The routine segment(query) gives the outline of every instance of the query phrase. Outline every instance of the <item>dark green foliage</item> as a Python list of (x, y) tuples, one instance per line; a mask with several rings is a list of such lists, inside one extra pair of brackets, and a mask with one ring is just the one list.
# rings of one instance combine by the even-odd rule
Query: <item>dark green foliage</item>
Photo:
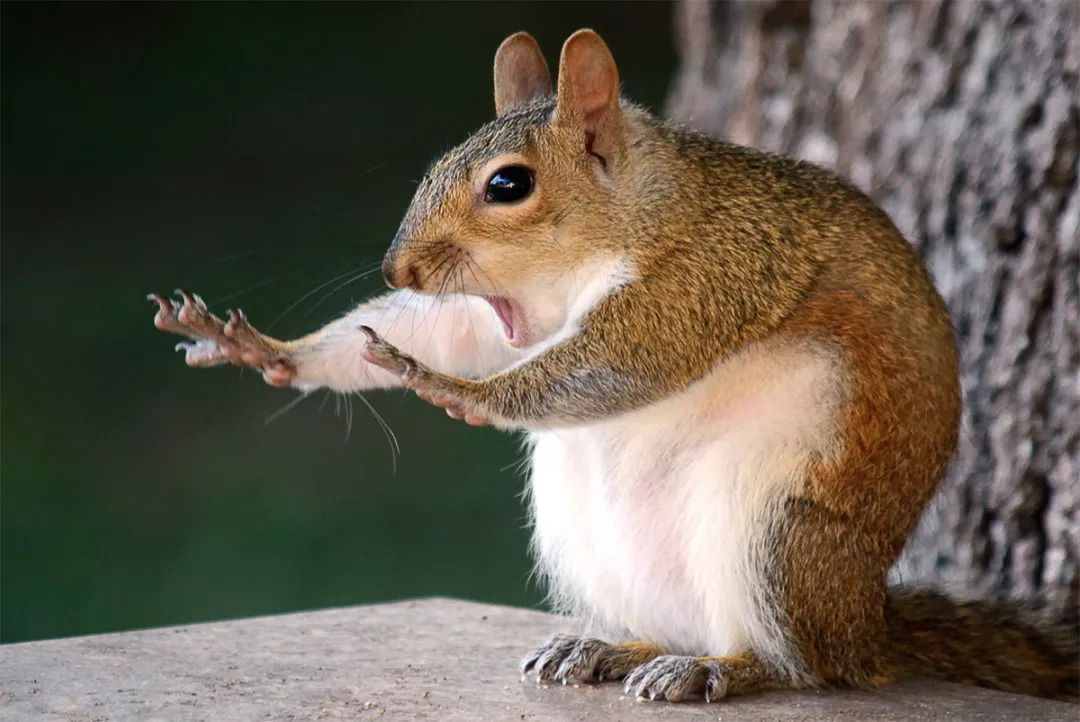
[(509, 466), (520, 458), (514, 438), (450, 422), (439, 411), (399, 392), (367, 395), (397, 434), (403, 453), (394, 474), (389, 444), (365, 405), (353, 400), (349, 435), (344, 411), (318, 393), (265, 427), (264, 421), (294, 397), (233, 369), (189, 370), (171, 349), (174, 340), (154, 330), (145, 292), (183, 286), (200, 290), (216, 310), (241, 305), (261, 330), (287, 337), (313, 329), (379, 288), (378, 274), (342, 287), (348, 273), (379, 261), (428, 162), (493, 116), (491, 60), (500, 39), (519, 28), (534, 32), (554, 64), (561, 41), (576, 28), (590, 24), (602, 33), (619, 59), (626, 95), (658, 109), (674, 65), (667, 4), (377, 4), (4, 4), (2, 10), (2, 497), (2, 641), (12, 641), (428, 595), (451, 595), (515, 604), (538, 604), (539, 592), (525, 583), (528, 572), (521, 475)]

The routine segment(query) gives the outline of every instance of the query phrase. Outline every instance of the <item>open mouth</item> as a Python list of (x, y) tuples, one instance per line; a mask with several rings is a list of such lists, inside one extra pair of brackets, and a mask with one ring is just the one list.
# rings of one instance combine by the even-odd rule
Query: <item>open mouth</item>
[(491, 306), (503, 326), (504, 334), (508, 342), (513, 345), (517, 337), (517, 331), (515, 327), (515, 307), (509, 299), (502, 297), (498, 297), (484, 296), (484, 298)]

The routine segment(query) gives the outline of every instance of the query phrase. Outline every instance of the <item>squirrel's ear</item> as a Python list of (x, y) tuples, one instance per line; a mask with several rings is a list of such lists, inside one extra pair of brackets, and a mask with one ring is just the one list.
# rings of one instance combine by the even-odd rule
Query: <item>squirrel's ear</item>
[(576, 32), (567, 39), (561, 51), (558, 81), (558, 97), (554, 120), (557, 124), (580, 125), (584, 126), (588, 151), (599, 158), (607, 165), (616, 160), (625, 152), (627, 144), (627, 131), (620, 107), (620, 89), (617, 67), (611, 52), (597, 33), (587, 28)]
[(552, 87), (549, 69), (537, 43), (532, 36), (524, 32), (519, 32), (503, 40), (496, 53), (494, 64), (494, 91), (497, 116), (502, 116), (510, 107), (551, 93)]

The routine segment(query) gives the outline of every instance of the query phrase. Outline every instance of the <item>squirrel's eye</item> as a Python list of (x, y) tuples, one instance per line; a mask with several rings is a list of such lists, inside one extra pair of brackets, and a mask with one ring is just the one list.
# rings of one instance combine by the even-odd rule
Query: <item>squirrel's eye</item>
[(532, 172), (523, 166), (507, 166), (498, 170), (488, 181), (485, 196), (485, 201), (493, 203), (511, 203), (522, 200), (532, 191), (533, 182)]

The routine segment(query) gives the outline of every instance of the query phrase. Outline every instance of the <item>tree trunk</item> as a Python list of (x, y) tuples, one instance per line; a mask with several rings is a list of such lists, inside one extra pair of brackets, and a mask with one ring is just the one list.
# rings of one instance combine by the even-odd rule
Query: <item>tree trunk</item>
[(677, 9), (682, 64), (670, 97), (670, 115), (720, 137), (816, 162), (849, 177), (882, 205), (926, 262), (951, 312), (962, 352), (964, 416), (959, 447), (950, 474), (896, 571), (906, 581), (931, 581), (965, 593), (1043, 596), (1055, 606), (1075, 605), (1080, 545), (1080, 193), (1077, 180), (1080, 128), (1080, 1), (1033, 3), (1023, 0), (932, 2), (843, 2), (741, 1), (711, 5), (692, 0)]

